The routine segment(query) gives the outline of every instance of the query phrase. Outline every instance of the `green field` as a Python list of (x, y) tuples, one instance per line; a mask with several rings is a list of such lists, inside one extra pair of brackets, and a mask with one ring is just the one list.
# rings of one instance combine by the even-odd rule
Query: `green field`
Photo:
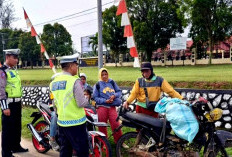
[[(154, 67), (154, 72), (159, 76), (163, 76), (166, 80), (171, 81), (207, 81), (211, 82), (216, 81), (225, 81), (232, 82), (232, 65), (212, 65), (210, 66), (177, 66), (171, 67), (173, 66), (165, 67)], [(106, 67), (109, 71), (110, 77), (117, 81), (131, 81), (141, 76), (141, 71), (140, 73), (139, 68), (127, 67)], [(33, 70), (35, 69), (31, 70), (19, 70), (20, 75), (23, 81), (24, 80), (50, 80), (51, 77), (53, 73), (51, 69), (39, 69)], [(87, 76), (89, 81), (97, 81), (98, 79), (98, 68), (96, 67), (80, 67), (80, 72), (84, 72)], [(61, 71), (59, 68), (57, 71)]]
[[(175, 87), (184, 88), (199, 88), (216, 89), (214, 88), (221, 89), (228, 89), (232, 88), (232, 65), (213, 65), (207, 66), (184, 66), (154, 67), (154, 71), (156, 75), (161, 76), (169, 82)], [(109, 71), (109, 76), (113, 79), (121, 86), (132, 86), (135, 80), (139, 77), (141, 77), (141, 73), (139, 68), (127, 67), (106, 67)], [(48, 85), (51, 77), (53, 73), (51, 69), (40, 69), (26, 70), (20, 69), (19, 72), (22, 79), (24, 85)], [(95, 84), (98, 80), (98, 67), (81, 67), (79, 72), (84, 72), (87, 76), (87, 80), (91, 85)], [(214, 84), (218, 85), (215, 87), (209, 87), (214, 85)], [(61, 68), (56, 71), (61, 71)]]

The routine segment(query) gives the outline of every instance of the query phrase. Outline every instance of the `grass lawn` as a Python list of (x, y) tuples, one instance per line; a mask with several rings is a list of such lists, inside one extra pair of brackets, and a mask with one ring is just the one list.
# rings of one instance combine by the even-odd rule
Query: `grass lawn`
[[(154, 67), (154, 71), (156, 75), (161, 76), (165, 79), (170, 82), (194, 82), (198, 81), (215, 82), (227, 82), (232, 83), (232, 65), (213, 65), (207, 66), (204, 65), (200, 66), (184, 66)], [(141, 73), (138, 68), (128, 67), (106, 67), (109, 71), (110, 78), (111, 78), (120, 83), (127, 85), (127, 84), (135, 81), (139, 77), (141, 77)], [(32, 84), (35, 84), (36, 81), (45, 81), (45, 82), (49, 81), (53, 73), (51, 69), (39, 69), (27, 70), (19, 69), (19, 73), (23, 81), (28, 81)], [(98, 79), (98, 67), (80, 67), (80, 72), (84, 72), (87, 76), (87, 81), (91, 84), (95, 83)], [(61, 69), (56, 70), (61, 72)]]

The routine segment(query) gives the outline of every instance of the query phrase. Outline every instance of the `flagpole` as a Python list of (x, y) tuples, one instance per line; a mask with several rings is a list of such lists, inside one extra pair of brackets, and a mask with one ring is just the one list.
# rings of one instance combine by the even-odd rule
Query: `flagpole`
[(103, 50), (102, 35), (102, 4), (101, 0), (99, 0), (97, 1), (98, 9), (98, 67), (99, 69), (103, 67)]

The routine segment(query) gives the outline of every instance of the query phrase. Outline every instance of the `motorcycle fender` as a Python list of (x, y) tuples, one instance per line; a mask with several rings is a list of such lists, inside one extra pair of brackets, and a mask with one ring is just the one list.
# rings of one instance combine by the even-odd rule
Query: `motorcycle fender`
[(41, 113), (37, 112), (33, 112), (30, 117), (34, 117), (34, 118), (32, 122), (32, 124), (36, 124), (35, 123), (40, 117), (42, 117)]
[(232, 147), (232, 133), (227, 131), (221, 130), (217, 130), (215, 134), (216, 134), (216, 135), (220, 141), (223, 147), (227, 148), (228, 147)]
[(105, 136), (105, 134), (101, 132), (97, 131), (88, 131), (88, 133), (92, 140), (92, 146), (94, 149), (95, 145), (95, 137), (98, 136)]
[(107, 136), (105, 134), (99, 131), (88, 131), (88, 132), (91, 137), (100, 136)]

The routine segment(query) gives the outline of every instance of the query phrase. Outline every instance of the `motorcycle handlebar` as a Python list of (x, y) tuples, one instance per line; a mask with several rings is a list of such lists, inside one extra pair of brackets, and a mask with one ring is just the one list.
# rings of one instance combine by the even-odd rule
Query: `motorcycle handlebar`
[(117, 113), (119, 113), (116, 119), (116, 121), (118, 121), (120, 116), (126, 114), (124, 113), (132, 111), (130, 107), (126, 108), (125, 108), (122, 106), (119, 107), (119, 112)]

